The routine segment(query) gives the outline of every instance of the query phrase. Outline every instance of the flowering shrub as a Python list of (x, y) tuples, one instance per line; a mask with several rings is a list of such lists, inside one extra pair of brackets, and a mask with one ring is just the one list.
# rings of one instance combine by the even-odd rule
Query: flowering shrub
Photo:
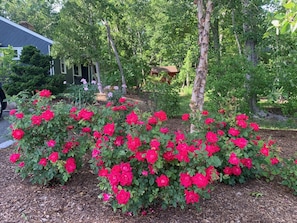
[(103, 88), (105, 89), (103, 89), (107, 96), (107, 100), (114, 103), (115, 104), (116, 104), (120, 101), (119, 100), (123, 95), (121, 89), (117, 86), (112, 86), (108, 85)]
[(83, 128), (84, 123), (90, 123), (94, 113), (85, 109), (78, 112), (78, 116), (74, 117), (74, 113), (77, 109), (72, 107), (64, 103), (52, 103), (53, 96), (49, 90), (42, 90), (30, 99), (26, 99), (22, 98), (18, 104), (18, 110), (10, 110), (10, 120), (12, 124), (11, 129), (11, 136), (17, 141), (15, 153), (10, 156), (10, 161), (17, 164), (17, 170), (22, 178), (29, 177), (33, 183), (44, 184), (48, 184), (50, 181), (57, 180), (62, 183), (65, 183), (76, 169), (82, 167), (82, 159), (86, 152), (90, 135), (87, 128)]
[(95, 141), (93, 147), (92, 156), (95, 169), (98, 171), (99, 183), (100, 189), (104, 192), (99, 196), (106, 202), (110, 202), (115, 211), (119, 207), (124, 212), (130, 212), (137, 213), (142, 209), (146, 208), (153, 204), (161, 202), (163, 208), (170, 206), (179, 206), (183, 208), (188, 204), (198, 205), (200, 197), (209, 197), (210, 187), (212, 182), (218, 179), (217, 171), (214, 166), (217, 163), (207, 157), (207, 153), (195, 143), (190, 144), (185, 133), (178, 131), (174, 133), (169, 133), (169, 128), (163, 127), (163, 123), (167, 120), (167, 114), (162, 111), (156, 112), (152, 115), (146, 114), (142, 115), (133, 110), (126, 117), (123, 123), (116, 122), (112, 119), (98, 132), (94, 136)]
[[(163, 208), (191, 205), (198, 206), (200, 198), (209, 198), (213, 183), (219, 180), (229, 184), (242, 183), (251, 178), (260, 177), (269, 177), (280, 173), (279, 167), (283, 167), (273, 140), (263, 141), (257, 134), (259, 127), (256, 123), (249, 122), (249, 117), (244, 114), (239, 114), (234, 117), (221, 110), (216, 114), (210, 114), (206, 111), (192, 116), (185, 114), (181, 117), (185, 124), (195, 124), (195, 130), (192, 134), (178, 130), (174, 132), (166, 127), (167, 115), (163, 110), (152, 113), (140, 113), (133, 104), (122, 97), (114, 102), (108, 102), (105, 106), (84, 108), (79, 109), (63, 103), (52, 103), (52, 96), (50, 91), (42, 90), (32, 98), (20, 103), (18, 111), (12, 109), (10, 118), (12, 122), (11, 135), (17, 142), (16, 151), (10, 157), (10, 161), (17, 164), (17, 170), (23, 178), (29, 177), (33, 183), (46, 184), (55, 179), (64, 184), (69, 178), (82, 164), (83, 158), (89, 148), (91, 155), (90, 165), (99, 179), (99, 186), (102, 191), (100, 198), (112, 206), (114, 210), (120, 209), (124, 212), (132, 212), (136, 214), (154, 204), (161, 204)], [(296, 186), (292, 181), (291, 174), (295, 180), (296, 168), (294, 170), (286, 169), (283, 183), (296, 190)]]
[(249, 117), (244, 114), (239, 114), (234, 117), (230, 117), (225, 110), (221, 109), (215, 114), (210, 114), (206, 111), (203, 112), (195, 117), (191, 117), (191, 122), (195, 124), (196, 130), (191, 137), (195, 139), (200, 139), (200, 145), (206, 149), (208, 156), (220, 163), (217, 169), (222, 176), (221, 180), (226, 183), (232, 185), (236, 183), (242, 183), (251, 178), (260, 177), (271, 177), (272, 166), (277, 165), (279, 168), (279, 156), (278, 151), (275, 145), (275, 141), (271, 140), (265, 143), (257, 133), (260, 130), (258, 124), (253, 122), (249, 122)]

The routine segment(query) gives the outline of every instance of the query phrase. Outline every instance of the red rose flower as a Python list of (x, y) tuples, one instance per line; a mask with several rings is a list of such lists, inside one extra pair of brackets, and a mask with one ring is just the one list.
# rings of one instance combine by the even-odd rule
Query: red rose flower
[(240, 161), (243, 165), (249, 169), (251, 169), (253, 164), (252, 163), (252, 159), (248, 158), (242, 158)]
[(234, 128), (230, 128), (228, 132), (229, 135), (237, 137), (240, 133), (240, 131), (238, 129)]
[(122, 103), (126, 102), (126, 98), (125, 97), (121, 97), (119, 100), (120, 103)]
[(229, 158), (228, 162), (233, 165), (239, 165), (240, 161), (236, 154), (232, 152), (229, 157)]
[(156, 117), (152, 117), (154, 116), (150, 117), (148, 120), (148, 124), (150, 125), (154, 125), (157, 124), (157, 120)]
[(52, 111), (48, 109), (49, 110), (47, 110), (43, 112), (42, 111), (41, 118), (44, 119), (45, 121), (49, 121), (53, 119), (54, 117), (54, 112), (52, 112)]
[(257, 123), (250, 123), (250, 127), (255, 131), (257, 131), (255, 132), (259, 131), (259, 127)]
[(75, 171), (76, 169), (76, 162), (74, 158), (72, 157), (71, 157), (67, 159), (65, 164), (65, 168), (68, 174), (69, 172), (69, 174)]
[(274, 165), (278, 164), (279, 162), (278, 158), (274, 157), (272, 158), (270, 158), (271, 164)]
[(207, 126), (208, 125), (215, 122), (216, 121), (212, 118), (206, 118), (204, 122)]
[(158, 160), (158, 152), (157, 154), (156, 150), (151, 149), (146, 152), (146, 157), (145, 157), (148, 163), (153, 164)]
[(191, 204), (196, 203), (198, 202), (200, 197), (199, 198), (199, 194), (195, 193), (197, 192), (185, 190), (185, 199), (187, 204)]
[(107, 135), (112, 136), (114, 134), (115, 128), (115, 124), (113, 123), (110, 123), (106, 124), (103, 128), (103, 133)]
[(210, 157), (215, 153), (220, 151), (220, 147), (216, 145), (206, 145), (205, 149), (208, 153), (209, 158)]
[(133, 180), (133, 176), (132, 172), (122, 172), (120, 178), (120, 184), (123, 186), (129, 186), (131, 185)]
[(246, 121), (244, 120), (237, 120), (236, 123), (239, 127), (243, 128), (247, 128), (248, 125)]
[(123, 204), (123, 205), (127, 204), (130, 198), (130, 192), (127, 191), (123, 189), (119, 191), (116, 196), (116, 200), (118, 201), (118, 204)]
[(163, 111), (162, 110), (154, 113), (154, 117), (155, 117), (161, 121), (162, 122), (167, 120), (167, 114)]
[(190, 114), (186, 113), (187, 114), (183, 114), (181, 118), (182, 118), (183, 121), (188, 121), (190, 117)]
[(47, 144), (48, 147), (55, 147), (56, 143), (56, 141), (52, 139), (48, 141)]
[(24, 113), (20, 112), (22, 113), (16, 113), (15, 116), (17, 119), (23, 119), (24, 115)]
[(16, 109), (12, 109), (11, 111), (10, 109), (9, 115), (12, 116), (15, 114), (16, 114), (17, 110)]
[(137, 114), (133, 111), (131, 113), (126, 116), (126, 123), (130, 125), (135, 124), (137, 124), (139, 119)]
[(41, 158), (38, 164), (44, 166), (44, 168), (47, 164), (47, 159), (45, 158)]
[(124, 143), (124, 136), (117, 136), (115, 140), (114, 141), (114, 145), (118, 146), (122, 146)]
[(232, 167), (226, 166), (223, 170), (224, 174), (228, 175), (232, 175), (233, 171), (232, 173)]
[(268, 149), (265, 145), (260, 149), (260, 153), (267, 157), (268, 155), (269, 157), (269, 147)]
[(32, 114), (31, 121), (32, 125), (38, 125), (39, 126), (42, 122), (42, 117), (41, 116), (33, 115)]
[(49, 155), (48, 159), (52, 162), (54, 163), (58, 161), (57, 160), (59, 159), (59, 153), (57, 152), (53, 152)]
[(108, 171), (109, 173), (108, 169), (104, 168), (100, 169), (98, 172), (98, 176), (103, 177), (107, 177), (108, 175)]
[(241, 175), (241, 171), (242, 172), (240, 167), (238, 166), (233, 166), (232, 169), (232, 173), (236, 176), (237, 176)]
[(91, 132), (91, 128), (89, 127), (83, 127), (82, 130), (82, 132), (86, 133), (90, 133)]
[(18, 153), (14, 153), (16, 154), (11, 154), (10, 158), (10, 162), (14, 163), (18, 161), (20, 158), (20, 154)]
[(168, 162), (173, 161), (175, 159), (175, 155), (174, 155), (173, 151), (168, 151), (164, 153), (163, 156), (164, 160)]
[(94, 114), (93, 112), (88, 110), (84, 108), (80, 110), (78, 114), (78, 119), (81, 120), (87, 121), (91, 121), (92, 118)]
[(248, 116), (245, 114), (240, 114), (236, 116), (236, 120), (248, 120)]
[(134, 152), (138, 151), (137, 150), (141, 145), (142, 144), (140, 139), (138, 137), (134, 137), (134, 139), (131, 135), (127, 135), (127, 145), (128, 149)]
[(164, 187), (169, 186), (169, 179), (166, 175), (162, 174), (162, 175), (156, 178), (156, 182), (159, 188), (160, 187)]
[(216, 143), (218, 140), (217, 134), (213, 132), (207, 132), (206, 134), (206, 138), (207, 142), (212, 143)]
[(205, 110), (200, 113), (204, 116), (206, 116), (210, 113), (209, 112)]
[(24, 135), (24, 131), (21, 129), (15, 129), (13, 130), (12, 131), (12, 137), (17, 140), (21, 140), (22, 139)]
[(44, 89), (45, 90), (41, 90), (39, 93), (39, 96), (42, 97), (44, 97), (49, 98), (51, 95), (52, 94), (50, 90)]
[(237, 139), (233, 139), (229, 140), (232, 141), (234, 145), (240, 148), (241, 149), (243, 149), (248, 144), (248, 140), (244, 138), (235, 138)]
[(154, 148), (158, 150), (160, 145), (160, 141), (159, 143), (158, 139), (153, 139), (150, 141), (150, 145), (152, 149)]
[(192, 180), (191, 176), (187, 173), (181, 173), (180, 176), (180, 181), (181, 185), (185, 187), (186, 188), (192, 186)]
[(167, 127), (161, 127), (160, 130), (161, 133), (166, 134), (170, 131), (169, 130)]
[(197, 186), (199, 188), (205, 188), (208, 184), (209, 183), (208, 178), (204, 175), (200, 173), (196, 173), (192, 178), (192, 180), (193, 184)]

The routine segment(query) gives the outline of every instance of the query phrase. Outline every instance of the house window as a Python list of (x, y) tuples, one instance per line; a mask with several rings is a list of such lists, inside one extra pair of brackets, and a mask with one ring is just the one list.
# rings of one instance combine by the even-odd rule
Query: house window
[[(21, 47), (14, 47), (12, 48), (13, 52), (13, 60), (20, 60), (20, 56), (23, 48)], [(0, 48), (4, 50), (0, 52), (0, 56), (2, 57), (6, 54), (5, 50), (7, 49), (7, 50), (10, 48), (6, 47), (2, 47)]]
[(62, 74), (66, 74), (67, 72), (66, 64), (64, 59), (61, 59), (60, 62), (60, 69)]
[(13, 60), (20, 60), (20, 58), (22, 51), (23, 48), (21, 47), (13, 47), (14, 51), (14, 55)]
[(77, 66), (78, 65), (73, 65), (73, 75), (76, 76), (82, 76), (82, 72), (81, 65)]

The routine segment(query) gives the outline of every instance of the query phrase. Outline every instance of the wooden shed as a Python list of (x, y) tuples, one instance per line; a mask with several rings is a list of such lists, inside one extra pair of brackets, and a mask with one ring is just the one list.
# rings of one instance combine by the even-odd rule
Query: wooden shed
[(161, 77), (161, 81), (163, 82), (167, 82), (170, 83), (172, 78), (175, 77), (176, 74), (179, 73), (179, 72), (176, 66), (156, 66), (158, 67), (153, 67), (150, 72), (150, 75), (156, 75), (158, 76), (159, 74), (166, 73), (168, 76)]

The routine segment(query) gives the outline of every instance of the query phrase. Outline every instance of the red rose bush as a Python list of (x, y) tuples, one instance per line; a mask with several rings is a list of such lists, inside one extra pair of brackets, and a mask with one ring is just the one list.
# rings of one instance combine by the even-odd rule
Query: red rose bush
[(18, 110), (14, 110), (10, 111), (11, 135), (16, 142), (16, 152), (10, 156), (10, 161), (17, 164), (16, 170), (22, 178), (29, 178), (31, 182), (45, 185), (54, 180), (65, 183), (76, 170), (82, 166), (82, 159), (86, 152), (88, 147), (86, 138), (90, 137), (88, 133), (84, 133), (81, 129), (91, 122), (92, 112), (85, 109), (77, 112), (79, 117), (73, 119), (74, 110), (78, 110), (64, 103), (52, 103), (53, 96), (49, 90), (42, 90), (31, 98), (24, 97), (19, 99)]
[(99, 107), (94, 105), (82, 108), (78, 108), (63, 102), (52, 103), (51, 91), (43, 90), (30, 99), (22, 99), (17, 111), (11, 111), (11, 135), (17, 142), (16, 151), (10, 156), (10, 161), (16, 165), (16, 169), (23, 178), (29, 178), (33, 183), (46, 184), (53, 180), (58, 180), (64, 184), (83, 164), (84, 157), (91, 157), (88, 162), (99, 180), (99, 186), (102, 192), (99, 197), (107, 204), (112, 206), (115, 211), (120, 209), (124, 212), (131, 212), (137, 214), (156, 204), (166, 208), (171, 206), (184, 208), (187, 204), (197, 206), (202, 198), (210, 198), (210, 193), (214, 184), (221, 181), (233, 185), (237, 183), (242, 183), (251, 178), (260, 177), (269, 177), (274, 173), (279, 174), (279, 169), (282, 165), (274, 141), (270, 140), (265, 143), (258, 134), (259, 126), (255, 123), (249, 121), (249, 117), (244, 114), (238, 114), (233, 117), (222, 109), (216, 114), (211, 114), (205, 110), (199, 114), (185, 114), (180, 118), (187, 126), (194, 125), (193, 132), (170, 129), (166, 127), (167, 115), (163, 110), (152, 113), (141, 113), (134, 104), (122, 97)]

